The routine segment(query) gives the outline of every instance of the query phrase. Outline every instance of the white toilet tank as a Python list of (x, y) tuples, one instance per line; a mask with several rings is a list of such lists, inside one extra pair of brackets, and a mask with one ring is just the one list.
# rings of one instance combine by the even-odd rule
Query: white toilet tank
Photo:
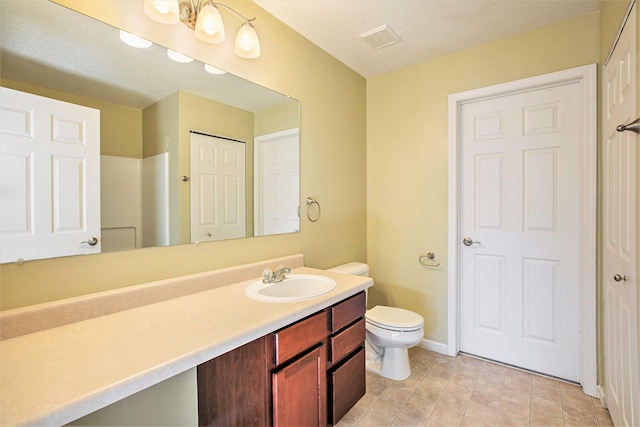
[(367, 264), (359, 262), (350, 262), (345, 264), (344, 264), (331, 268), (327, 269), (327, 271), (332, 271), (344, 274), (359, 275), (357, 276), (369, 277), (369, 267)]

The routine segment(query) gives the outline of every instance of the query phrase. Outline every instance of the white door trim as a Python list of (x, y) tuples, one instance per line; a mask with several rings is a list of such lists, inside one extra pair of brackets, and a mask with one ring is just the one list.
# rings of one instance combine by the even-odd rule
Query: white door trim
[(581, 323), (581, 383), (584, 393), (597, 397), (596, 296), (596, 205), (597, 183), (597, 99), (596, 90), (597, 68), (596, 63), (567, 70), (449, 95), (449, 148), (448, 265), (448, 355), (455, 356), (459, 350), (459, 254), (461, 238), (459, 231), (461, 215), (460, 210), (460, 138), (459, 131), (461, 106), (466, 103), (514, 93), (578, 82), (581, 86), (583, 102), (582, 108), (583, 142), (581, 146), (581, 246), (580, 257), (581, 299), (580, 303)]

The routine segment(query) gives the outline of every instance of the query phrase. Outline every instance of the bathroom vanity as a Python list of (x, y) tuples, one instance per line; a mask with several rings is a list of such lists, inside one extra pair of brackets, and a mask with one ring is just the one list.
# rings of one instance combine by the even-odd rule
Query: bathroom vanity
[(336, 424), (365, 393), (364, 325), (365, 293), (361, 292), (355, 295), (286, 327), (259, 338), (241, 347), (197, 366), (199, 419), (200, 425), (296, 425), (303, 426)]
[[(338, 421), (351, 401), (356, 402), (364, 391), (363, 323), (364, 291), (374, 283), (368, 278), (344, 275), (304, 267), (302, 256), (298, 255), (178, 278), (64, 301), (0, 313), (0, 326), (3, 338), (0, 342), (0, 378), (2, 390), (0, 397), (0, 425), (63, 425), (146, 391), (179, 376), (197, 370), (197, 382), (193, 380), (193, 391), (188, 390), (189, 400), (202, 402), (198, 410), (201, 425), (207, 423), (203, 417), (233, 416), (240, 423), (251, 425), (280, 425), (299, 418), (288, 410), (297, 405), (281, 404), (292, 396), (313, 400), (318, 413), (311, 411), (320, 423)], [(245, 290), (264, 268), (279, 264), (290, 266), (294, 273), (325, 275), (337, 281), (336, 289), (317, 298), (285, 303), (256, 301), (247, 297)], [(256, 406), (248, 409), (241, 393), (251, 388), (260, 397), (251, 401)]]

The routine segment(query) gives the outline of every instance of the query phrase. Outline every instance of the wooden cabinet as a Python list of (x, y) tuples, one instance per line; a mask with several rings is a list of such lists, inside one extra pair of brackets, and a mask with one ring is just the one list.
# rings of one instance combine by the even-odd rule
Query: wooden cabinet
[(323, 426), (337, 423), (365, 393), (365, 363), (364, 352), (365, 326), (364, 322), (365, 296), (363, 292), (337, 304), (198, 366), (198, 404), (200, 425), (250, 426)]
[(321, 344), (272, 374), (273, 396), (273, 426), (319, 426), (323, 427), (326, 425), (327, 411), (326, 403), (327, 399), (326, 390), (326, 355), (325, 346)]
[(328, 342), (329, 352), (328, 391), (328, 420), (330, 424), (336, 424), (366, 392), (365, 363), (364, 343), (365, 339), (365, 324), (364, 315), (366, 308), (366, 293), (362, 292), (329, 308), (330, 324)]
[(270, 382), (268, 357), (271, 347), (267, 336), (265, 336), (202, 364), (197, 367), (198, 399), (198, 411), (199, 425), (224, 426), (267, 426), (271, 424), (270, 415)]
[(273, 418), (273, 426), (325, 426), (327, 417), (326, 358), (326, 348), (325, 344), (327, 336), (328, 312), (324, 310), (272, 334), (274, 345), (274, 360), (276, 367), (272, 374)]

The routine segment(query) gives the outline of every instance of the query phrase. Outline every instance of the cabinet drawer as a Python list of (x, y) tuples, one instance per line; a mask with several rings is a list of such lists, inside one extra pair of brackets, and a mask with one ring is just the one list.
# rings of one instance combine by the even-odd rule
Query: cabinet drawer
[(360, 293), (355, 295), (346, 300), (341, 302), (330, 308), (331, 316), (331, 334), (338, 331), (364, 315), (366, 308), (366, 301), (365, 292)]
[(336, 424), (357, 402), (365, 393), (365, 352), (362, 348), (357, 352), (343, 364), (329, 373), (329, 382), (330, 392), (329, 396), (330, 402), (329, 420), (331, 424)]
[(315, 345), (325, 340), (327, 336), (327, 330), (328, 316), (326, 311), (323, 311), (274, 333), (275, 360), (274, 363), (278, 365), (310, 348)]
[(330, 345), (330, 363), (336, 363), (350, 352), (362, 345), (365, 339), (365, 321), (362, 317), (358, 322), (352, 325), (329, 339)]

